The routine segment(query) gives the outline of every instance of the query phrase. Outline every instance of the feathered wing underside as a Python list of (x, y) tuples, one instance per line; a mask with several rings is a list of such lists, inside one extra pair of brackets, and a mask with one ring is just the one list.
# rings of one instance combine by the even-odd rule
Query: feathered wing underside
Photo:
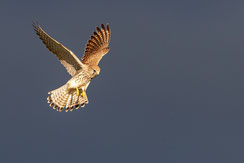
[(82, 64), (75, 54), (63, 45), (54, 39), (50, 36), (41, 28), (39, 24), (33, 23), (34, 31), (35, 29), (36, 33), (48, 49), (54, 54), (55, 54), (60, 61), (64, 66), (70, 75), (73, 76), (77, 73), (76, 72), (82, 68)]
[(101, 30), (98, 26), (96, 29), (96, 32), (94, 32), (87, 44), (85, 50), (84, 55), (82, 58), (82, 62), (86, 64), (93, 65), (98, 65), (99, 62), (106, 53), (108, 53), (109, 49), (109, 45), (111, 34), (111, 32), (108, 24), (107, 23), (106, 28), (102, 23), (101, 28)]

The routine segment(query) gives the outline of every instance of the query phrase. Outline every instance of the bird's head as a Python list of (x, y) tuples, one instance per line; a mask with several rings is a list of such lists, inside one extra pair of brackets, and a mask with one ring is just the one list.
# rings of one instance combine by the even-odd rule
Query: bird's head
[(93, 72), (92, 72), (94, 75), (94, 77), (98, 75), (99, 75), (100, 71), (100, 67), (97, 65), (92, 65), (91, 68)]

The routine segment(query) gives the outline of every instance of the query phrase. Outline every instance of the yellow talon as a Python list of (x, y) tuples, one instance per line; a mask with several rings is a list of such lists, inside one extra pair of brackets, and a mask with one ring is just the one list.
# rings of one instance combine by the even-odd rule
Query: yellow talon
[(79, 90), (76, 86), (76, 93), (78, 97), (79, 95)]

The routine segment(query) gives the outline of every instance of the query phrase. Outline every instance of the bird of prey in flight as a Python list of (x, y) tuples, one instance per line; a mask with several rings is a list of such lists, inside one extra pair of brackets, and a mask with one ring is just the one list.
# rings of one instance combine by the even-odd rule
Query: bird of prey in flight
[(47, 34), (40, 26), (38, 23), (33, 23), (33, 26), (36, 33), (48, 49), (54, 54), (55, 54), (58, 59), (63, 65), (71, 76), (72, 76), (70, 80), (65, 84), (59, 88), (49, 92), (50, 96), (47, 99), (50, 106), (57, 110), (61, 112), (65, 108), (65, 112), (72, 111), (74, 108), (78, 110), (79, 106), (83, 107), (88, 103), (88, 99), (86, 93), (87, 88), (93, 78), (100, 74), (100, 68), (98, 65), (103, 56), (109, 52), (109, 45), (111, 34), (110, 29), (108, 23), (106, 27), (101, 23), (101, 28), (97, 27), (95, 31), (88, 41), (85, 49), (84, 54), (81, 60), (70, 50)]

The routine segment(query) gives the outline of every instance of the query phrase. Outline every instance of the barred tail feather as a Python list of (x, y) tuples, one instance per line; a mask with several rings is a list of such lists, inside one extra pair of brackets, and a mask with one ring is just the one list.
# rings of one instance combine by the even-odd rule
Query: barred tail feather
[(77, 109), (80, 107), (78, 106), (84, 107), (86, 103), (87, 105), (88, 103), (88, 99), (86, 98), (82, 98), (82, 96), (81, 95), (77, 96), (75, 91), (71, 93), (70, 94), (69, 98), (67, 102), (65, 111), (67, 112), (69, 111), (73, 111), (74, 108)]
[(66, 105), (66, 103), (68, 99), (69, 93), (68, 95), (67, 89), (67, 85), (64, 85), (59, 88), (48, 93), (49, 94), (51, 95), (47, 98), (48, 102), (49, 104), (50, 102), (50, 107), (53, 107), (53, 109), (57, 109), (57, 111), (62, 111), (63, 109)]
[(48, 93), (51, 95), (47, 98), (48, 102), (49, 104), (50, 102), (50, 107), (53, 107), (53, 109), (56, 109), (61, 112), (64, 108), (66, 108), (65, 111), (73, 111), (74, 108), (77, 109), (80, 107), (78, 106), (84, 107), (84, 105), (88, 103), (88, 99), (86, 98), (82, 98), (82, 96), (81, 95), (77, 96), (76, 93), (76, 91), (70, 91), (67, 89), (67, 85), (65, 84), (59, 88)]

